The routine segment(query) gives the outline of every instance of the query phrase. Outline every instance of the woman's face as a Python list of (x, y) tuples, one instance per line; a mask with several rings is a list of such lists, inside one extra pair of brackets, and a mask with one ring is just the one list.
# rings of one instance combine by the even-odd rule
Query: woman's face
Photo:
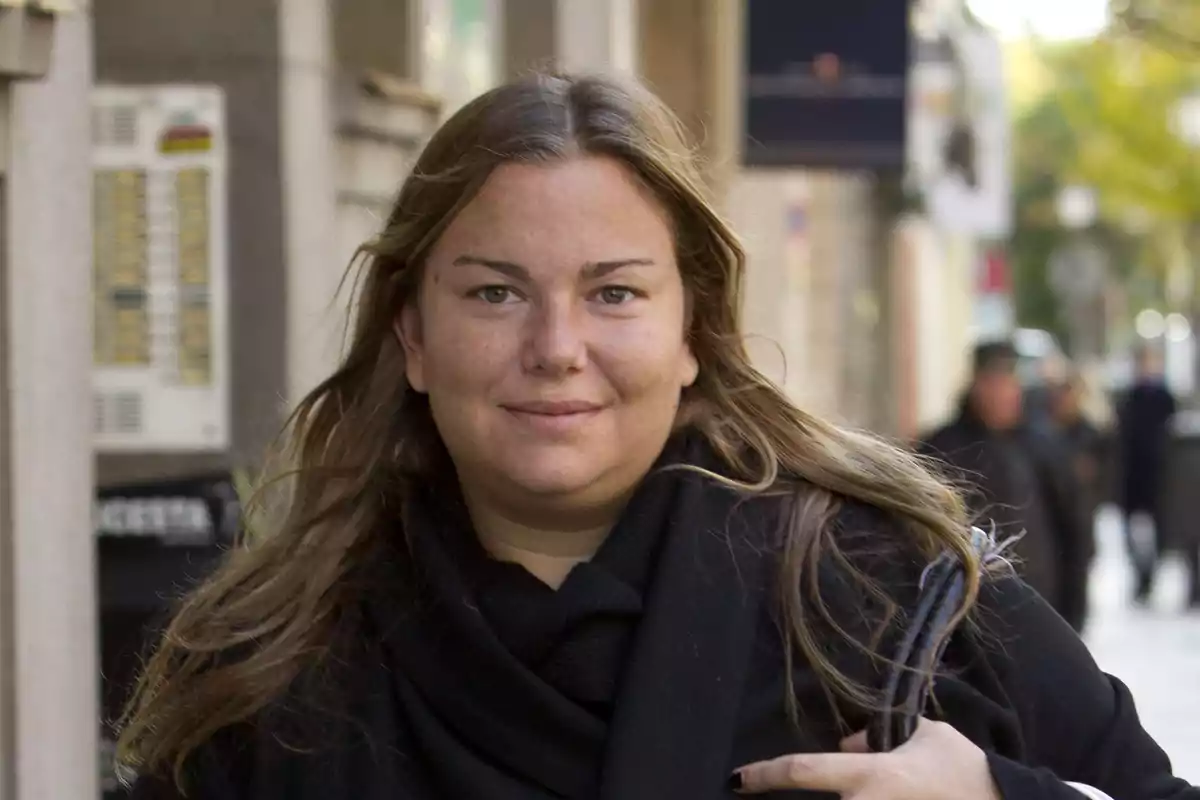
[(579, 157), (548, 165), (510, 164), (497, 168), (480, 192), (453, 221), (431, 251), (417, 303), (403, 309), (399, 328), (406, 352), (408, 378), (414, 389), (427, 394), (437, 428), (455, 463), (466, 492), (520, 509), (545, 504), (560, 511), (608, 505), (635, 485), (654, 462), (672, 429), (683, 388), (694, 382), (699, 367), (685, 339), (688, 303), (674, 251), (673, 235), (664, 210), (620, 163), (607, 158)]

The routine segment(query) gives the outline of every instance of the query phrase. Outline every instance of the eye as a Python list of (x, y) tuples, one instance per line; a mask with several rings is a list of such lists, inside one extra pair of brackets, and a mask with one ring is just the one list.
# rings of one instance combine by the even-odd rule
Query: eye
[(514, 302), (519, 299), (514, 289), (511, 287), (503, 285), (488, 285), (471, 290), (467, 295), (471, 297), (492, 305), (499, 305)]
[(637, 292), (629, 287), (619, 286), (607, 286), (597, 290), (596, 297), (602, 304), (609, 305), (621, 305), (639, 296)]

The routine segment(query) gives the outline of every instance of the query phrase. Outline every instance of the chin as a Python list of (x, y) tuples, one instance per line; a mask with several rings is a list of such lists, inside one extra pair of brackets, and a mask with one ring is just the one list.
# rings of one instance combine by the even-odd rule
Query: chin
[(520, 458), (518, 453), (513, 453), (517, 458), (505, 458), (495, 466), (497, 474), (501, 476), (503, 481), (526, 493), (545, 496), (568, 495), (582, 493), (595, 486), (604, 473), (604, 469), (598, 469), (596, 460), (581, 454), (573, 457), (562, 453), (550, 453), (539, 455), (530, 454)]

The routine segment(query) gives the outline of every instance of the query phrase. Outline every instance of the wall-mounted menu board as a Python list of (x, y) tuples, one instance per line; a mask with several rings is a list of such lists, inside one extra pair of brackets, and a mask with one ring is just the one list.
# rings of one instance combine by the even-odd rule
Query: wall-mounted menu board
[(226, 236), (226, 155), (223, 94), (219, 88), (203, 86), (101, 86), (93, 91), (94, 165), (94, 212), (95, 444), (102, 451), (220, 450), (229, 446), (228, 274)]

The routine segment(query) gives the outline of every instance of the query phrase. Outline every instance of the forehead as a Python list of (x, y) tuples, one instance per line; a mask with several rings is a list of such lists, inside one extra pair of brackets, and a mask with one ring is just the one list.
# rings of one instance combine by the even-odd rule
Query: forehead
[(453, 258), (467, 250), (492, 258), (520, 261), (537, 260), (538, 255), (551, 259), (599, 260), (616, 257), (668, 257), (673, 249), (673, 238), (666, 211), (626, 166), (611, 158), (580, 157), (544, 164), (509, 163), (496, 168), (482, 188), (450, 224), (434, 248), (433, 261), (441, 255)]

